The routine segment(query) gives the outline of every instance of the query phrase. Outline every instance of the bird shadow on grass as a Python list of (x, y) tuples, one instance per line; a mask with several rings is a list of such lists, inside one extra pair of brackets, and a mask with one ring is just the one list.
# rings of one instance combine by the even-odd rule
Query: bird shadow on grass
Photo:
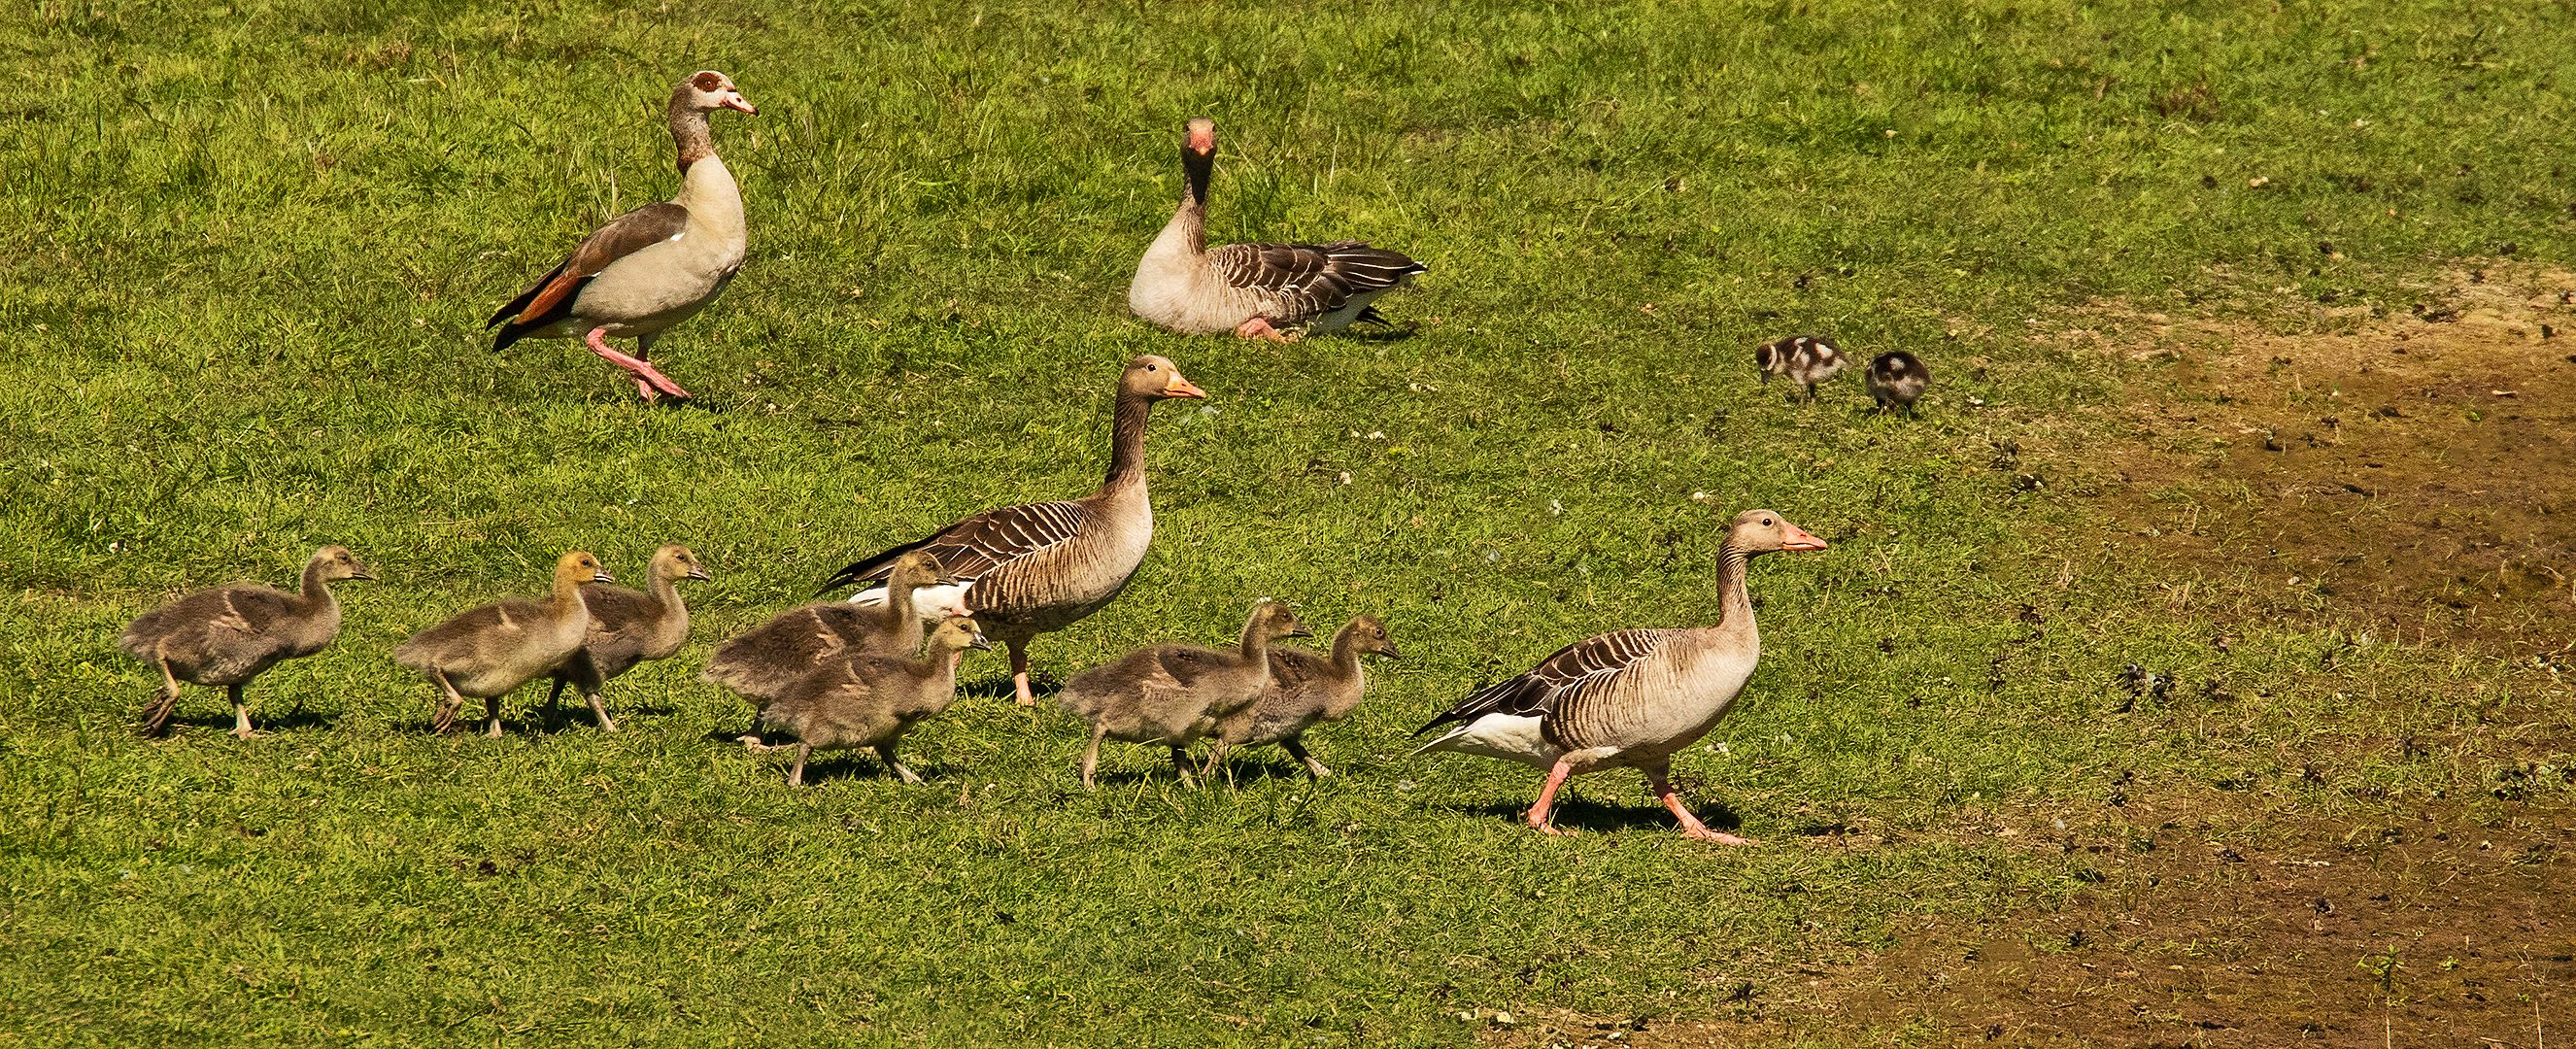
[[(957, 689), (961, 697), (1015, 700), (1016, 692), (1009, 674), (1003, 673), (959, 682)], [(1039, 670), (1031, 673), (1031, 692), (1042, 701), (1050, 697), (1062, 687), (1062, 680), (1053, 675)]]
[(1311, 779), (1306, 769), (1293, 761), (1247, 760), (1229, 758), (1226, 763), (1210, 773), (1208, 778), (1221, 782), (1229, 782), (1237, 786), (1246, 786), (1269, 781), (1291, 781), (1302, 783)]
[[(298, 709), (262, 717), (254, 712), (251, 727), (260, 734), (301, 730), (326, 729), (331, 726), (331, 721), (316, 711)], [(213, 730), (229, 733), (236, 723), (230, 713), (218, 715), (198, 716), (173, 715), (169, 720), (162, 735), (174, 736), (185, 730)]]
[(1402, 342), (1414, 338), (1417, 333), (1415, 326), (1409, 323), (1391, 323), (1384, 326), (1363, 329), (1355, 325), (1337, 333), (1339, 337), (1361, 342), (1374, 343), (1385, 343)]
[[(1581, 799), (1567, 799), (1559, 802), (1552, 814), (1552, 823), (1561, 829), (1602, 831), (1648, 829), (1675, 830), (1677, 823), (1668, 811), (1657, 805), (1608, 805)], [(1505, 802), (1491, 802), (1482, 804), (1449, 806), (1462, 814), (1503, 819), (1519, 824), (1527, 815), (1527, 804)], [(1712, 829), (1731, 833), (1741, 829), (1741, 817), (1725, 805), (1693, 806), (1693, 810)]]

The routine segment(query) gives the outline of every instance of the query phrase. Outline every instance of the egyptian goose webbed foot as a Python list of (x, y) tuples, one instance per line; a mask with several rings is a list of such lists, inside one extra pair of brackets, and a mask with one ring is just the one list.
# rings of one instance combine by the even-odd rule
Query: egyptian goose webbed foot
[(689, 399), (692, 395), (657, 370), (646, 360), (617, 351), (605, 342), (606, 328), (593, 328), (585, 337), (585, 343), (596, 354), (633, 375), (640, 395), (648, 403), (655, 402), (660, 395), (682, 400)]

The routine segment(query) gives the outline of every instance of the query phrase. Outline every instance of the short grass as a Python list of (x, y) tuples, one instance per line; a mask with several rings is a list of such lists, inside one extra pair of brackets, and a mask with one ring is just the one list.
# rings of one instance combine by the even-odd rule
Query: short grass
[[(0, 1040), (23, 1042), (594, 1040), (1003, 1044), (1451, 1044), (1474, 1037), (1473, 1008), (1679, 1018), (1798, 993), (1793, 967), (1860, 958), (1905, 914), (2000, 915), (2075, 892), (2079, 871), (1972, 833), (1996, 812), (2092, 802), (2123, 769), (2151, 787), (2252, 775), (2265, 805), (2331, 813), (2354, 784), (2472, 794), (2487, 765), (2365, 744), (2554, 699), (2498, 663), (2259, 622), (2220, 654), (2213, 624), (2143, 601), (2152, 579), (2108, 566), (2085, 512), (1987, 462), (2021, 425), (2123, 397), (2120, 370), (2019, 339), (2034, 310), (2103, 295), (2180, 308), (2259, 276), (2276, 300), (2404, 304), (2402, 276), (2467, 255), (2570, 256), (2570, 11), (2553, 5), (2173, 2), (1112, 5), (1062, 4), (128, 3), (40, 0), (0, 19), (12, 84), (0, 104), (0, 579), (16, 606), (0, 629)], [(1405, 649), (1356, 719), (1318, 738), (1341, 778), (1310, 784), (1276, 756), (1230, 788), (1178, 789), (1140, 748), (1113, 749), (1101, 792), (1077, 789), (1071, 720), (982, 695), (915, 735), (916, 789), (850, 761), (800, 792), (720, 738), (744, 712), (693, 674), (709, 643), (802, 596), (830, 568), (980, 507), (1083, 492), (1102, 466), (1106, 382), (1133, 353), (1168, 354), (1214, 398), (1160, 410), (1151, 436), (1157, 548), (1122, 601), (1037, 651), (1056, 676), (1149, 640), (1224, 638), (1255, 596), (1288, 597), (1316, 624), (1380, 613)], [(1518, 828), (1534, 776), (1473, 758), (1406, 759), (1407, 731), (1475, 685), (1606, 627), (1710, 621), (1717, 515), (1762, 504), (1830, 537), (1832, 552), (1756, 564), (1767, 656), (1741, 711), (1680, 763), (1703, 810), (1771, 844), (1725, 851), (1680, 842), (1632, 777), (1581, 781), (1564, 842)], [(725, 68), (763, 109), (716, 132), (749, 197), (756, 247), (742, 279), (659, 355), (702, 407), (644, 411), (597, 361), (561, 342), (487, 353), (479, 322), (594, 223), (674, 185), (657, 110), (670, 82), (697, 67)], [(506, 741), (425, 735), (431, 692), (385, 659), (399, 638), (479, 599), (537, 589), (560, 550), (587, 547), (629, 575), (663, 541), (692, 543), (718, 575), (691, 589), (701, 641), (611, 690), (628, 732), (541, 731), (521, 696)], [(1415, 253), (1434, 273), (1386, 306), (1414, 332), (1279, 347), (1163, 337), (1124, 316), (1125, 276), (1177, 193), (1176, 127), (1197, 112), (1220, 120), (1219, 235), (1369, 239)], [(178, 588), (246, 576), (281, 581), (320, 542), (352, 545), (385, 579), (349, 587), (342, 642), (258, 683), (259, 741), (226, 739), (219, 694), (193, 690), (173, 740), (131, 734), (148, 679), (109, 646), (121, 622)], [(1802, 330), (1924, 355), (1940, 382), (1917, 423), (1866, 417), (1855, 379), (1800, 407), (1751, 382), (1749, 345)], [(2244, 703), (2125, 712), (2111, 677), (2126, 662), (2226, 674)], [(1799, 846), (1835, 826), (1884, 838), (1858, 850)], [(2341, 754), (2322, 784), (2283, 773), (2316, 753)]]

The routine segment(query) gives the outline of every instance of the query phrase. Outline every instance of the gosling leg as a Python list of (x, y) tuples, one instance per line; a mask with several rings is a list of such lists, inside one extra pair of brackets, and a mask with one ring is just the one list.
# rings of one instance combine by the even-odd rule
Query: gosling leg
[(1080, 777), (1083, 787), (1087, 790), (1096, 789), (1094, 776), (1099, 750), (1106, 733), (1105, 728), (1095, 726), (1093, 730), (1086, 748), (1080, 762)]
[(166, 658), (155, 660), (164, 678), (162, 686), (153, 699), (146, 704), (141, 714), (142, 732), (147, 736), (160, 736), (166, 734), (168, 722), (174, 711), (179, 694), (180, 686)]
[(897, 760), (894, 743), (876, 747), (876, 752), (887, 769), (895, 774), (904, 784), (915, 785), (924, 782), (920, 777)]
[(452, 729), (454, 720), (464, 701), (463, 697), (441, 670), (431, 669), (430, 676), (443, 692), (443, 698), (433, 717), (432, 728), (435, 733), (444, 734)]
[(248, 718), (245, 696), (246, 684), (235, 684), (228, 687), (228, 696), (236, 717), (236, 725), (231, 734), (236, 738), (245, 740), (253, 738), (260, 734), (254, 731)]
[(1307, 751), (1298, 738), (1292, 737), (1282, 741), (1283, 748), (1294, 758), (1302, 763), (1314, 779), (1320, 780), (1332, 776), (1332, 771)]

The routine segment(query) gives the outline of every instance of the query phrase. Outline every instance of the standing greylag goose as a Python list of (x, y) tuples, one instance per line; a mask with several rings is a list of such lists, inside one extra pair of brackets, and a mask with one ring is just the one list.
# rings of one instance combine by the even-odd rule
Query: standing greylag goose
[[(921, 648), (925, 621), (969, 614), (958, 599), (934, 594), (938, 565), (929, 555), (913, 551), (897, 558), (888, 575), (888, 585), (866, 592), (880, 596), (875, 605), (833, 601), (815, 602), (783, 612), (718, 646), (701, 675), (702, 679), (726, 687), (753, 703), (755, 725), (743, 736), (745, 743), (759, 742), (759, 712), (826, 659), (845, 653), (908, 659)], [(916, 615), (894, 615), (889, 610), (910, 604)], [(898, 598), (889, 604), (883, 597), (889, 590)]]
[[(570, 256), (493, 315), (486, 327), (501, 327), (493, 346), (497, 352), (524, 338), (581, 338), (594, 353), (632, 374), (639, 395), (649, 403), (662, 396), (684, 399), (691, 395), (648, 363), (650, 349), (663, 331), (695, 314), (720, 294), (744, 262), (749, 244), (738, 184), (713, 149), (708, 114), (720, 108), (757, 113), (725, 73), (701, 70), (678, 84), (670, 100), (668, 116), (683, 182), (672, 201), (649, 204), (619, 216), (585, 238)], [(605, 338), (630, 336), (638, 340), (632, 357), (609, 347)]]
[(567, 683), (576, 685), (586, 700), (601, 731), (614, 732), (617, 726), (605, 712), (600, 693), (606, 683), (644, 661), (669, 658), (688, 640), (691, 618), (675, 584), (678, 579), (707, 580), (712, 578), (687, 546), (674, 544), (660, 547), (649, 566), (646, 592), (597, 583), (582, 587), (582, 599), (589, 615), (589, 628), (580, 650), (550, 673), (553, 681), (547, 700), (549, 720)]
[(1098, 753), (1103, 738), (1167, 746), (1182, 781), (1191, 782), (1186, 748), (1216, 732), (1221, 721), (1256, 703), (1271, 677), (1270, 642), (1281, 638), (1310, 636), (1291, 610), (1275, 601), (1257, 602), (1243, 629), (1237, 649), (1223, 650), (1176, 644), (1154, 645), (1073, 677), (1056, 696), (1059, 705), (1090, 723), (1090, 738), (1079, 767), (1084, 788), (1092, 789)]
[(900, 738), (920, 720), (943, 712), (954, 701), (956, 668), (964, 649), (989, 649), (990, 644), (972, 619), (952, 616), (931, 632), (926, 650), (920, 656), (899, 658), (855, 654), (829, 659), (788, 688), (761, 712), (761, 723), (767, 730), (791, 732), (799, 741), (795, 762), (786, 779), (790, 786), (801, 786), (804, 765), (813, 750), (873, 747), (887, 769), (908, 784), (920, 784), (921, 778), (899, 762), (895, 751)]
[(1836, 345), (1826, 338), (1815, 336), (1795, 336), (1761, 344), (1757, 347), (1755, 357), (1764, 385), (1775, 375), (1782, 375), (1801, 385), (1807, 400), (1814, 401), (1816, 385), (1832, 378), (1846, 366), (1845, 357)]
[(500, 698), (533, 678), (549, 675), (582, 649), (591, 621), (583, 597), (582, 584), (615, 582), (591, 553), (576, 550), (562, 556), (554, 572), (550, 597), (544, 601), (511, 600), (479, 606), (413, 636), (392, 653), (396, 663), (424, 674), (440, 688), (443, 697), (433, 719), (433, 731), (448, 732), (465, 697), (478, 697), (487, 700), (487, 736), (501, 736)]
[(1293, 332), (1331, 333), (1357, 320), (1384, 322), (1369, 303), (1428, 269), (1403, 254), (1355, 241), (1324, 244), (1234, 244), (1211, 250), (1206, 247), (1205, 215), (1208, 186), (1216, 151), (1214, 123), (1204, 117), (1188, 120), (1183, 155), (1185, 190), (1176, 212), (1139, 261), (1129, 292), (1130, 309), (1141, 318), (1180, 335), (1233, 333), (1240, 337), (1290, 341)]
[(823, 584), (822, 592), (886, 577), (896, 559), (915, 550), (933, 557), (944, 579), (969, 585), (963, 597), (986, 633), (1007, 647), (1019, 704), (1035, 703), (1029, 683), (1026, 647), (1035, 636), (1064, 629), (1106, 605), (1122, 591), (1142, 561), (1151, 540), (1153, 524), (1142, 449), (1152, 404), (1163, 398), (1206, 398), (1166, 357), (1147, 355), (1131, 359), (1121, 377), (1113, 415), (1111, 461), (1099, 490), (1075, 500), (1007, 507), (968, 517), (925, 538), (846, 566)]
[(1523, 674), (1478, 691), (1425, 726), (1421, 732), (1456, 722), (1458, 726), (1415, 751), (1449, 750), (1523, 762), (1549, 770), (1545, 785), (1526, 817), (1530, 827), (1558, 835), (1549, 818), (1556, 793), (1569, 776), (1614, 767), (1634, 767), (1645, 772), (1658, 799), (1677, 817), (1690, 838), (1745, 845), (1746, 839), (1708, 829), (1676, 797), (1668, 780), (1670, 757), (1702, 737), (1729, 710), (1754, 670), (1761, 649), (1745, 578), (1749, 559), (1767, 552), (1823, 550), (1827, 544), (1769, 510), (1751, 510), (1735, 516), (1722, 548), (1717, 577), (1723, 604), (1721, 623), (1710, 628), (1624, 629), (1567, 646)]
[(302, 575), (300, 593), (290, 594), (260, 584), (242, 583), (187, 593), (136, 618), (118, 637), (119, 648), (159, 669), (163, 685), (141, 714), (143, 732), (156, 736), (164, 731), (179, 696), (181, 682), (226, 688), (237, 720), (232, 735), (245, 740), (256, 735), (246, 714), (245, 688), (252, 679), (277, 662), (318, 653), (335, 639), (340, 627), (341, 610), (327, 583), (337, 580), (371, 580), (376, 578), (342, 546), (323, 546), (311, 556)]
[[(1360, 658), (1366, 654), (1400, 657), (1382, 622), (1372, 615), (1355, 617), (1335, 635), (1329, 657), (1293, 648), (1274, 648), (1269, 651), (1270, 680), (1256, 703), (1222, 720), (1217, 740), (1226, 750), (1277, 742), (1318, 780), (1333, 773), (1302, 746), (1302, 733), (1318, 723), (1339, 721), (1347, 717), (1363, 697), (1367, 678)], [(1211, 765), (1220, 755), (1210, 754)]]
[(1911, 415), (1914, 404), (1928, 386), (1929, 376), (1928, 368), (1913, 354), (1901, 350), (1883, 353), (1872, 359), (1865, 375), (1868, 390), (1881, 411), (1903, 411)]

